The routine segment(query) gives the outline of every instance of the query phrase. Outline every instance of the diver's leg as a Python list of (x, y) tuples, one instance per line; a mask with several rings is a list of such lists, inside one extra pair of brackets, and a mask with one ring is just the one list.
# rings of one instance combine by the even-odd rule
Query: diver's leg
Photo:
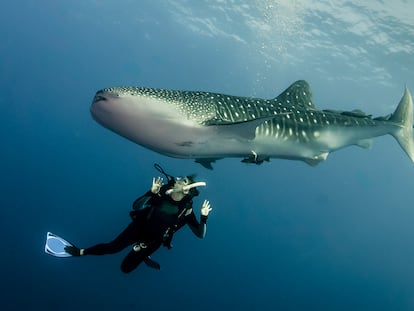
[(98, 255), (111, 254), (116, 253), (122, 250), (128, 246), (133, 244), (136, 240), (139, 235), (139, 224), (133, 220), (128, 226), (125, 230), (112, 241), (108, 243), (104, 243), (98, 244), (89, 248), (84, 249), (83, 254), (86, 255)]
[(131, 250), (128, 254), (123, 261), (121, 265), (121, 271), (125, 273), (128, 273), (134, 270), (139, 264), (143, 262), (143, 260), (149, 256), (153, 253), (161, 246), (161, 242), (151, 242), (145, 247), (147, 248), (141, 248), (139, 251)]

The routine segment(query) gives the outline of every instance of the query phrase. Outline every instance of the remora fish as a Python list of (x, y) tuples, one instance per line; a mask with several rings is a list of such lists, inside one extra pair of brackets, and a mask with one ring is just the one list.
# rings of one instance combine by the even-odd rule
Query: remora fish
[(179, 158), (195, 159), (207, 168), (212, 168), (211, 163), (218, 159), (230, 157), (243, 158), (243, 162), (259, 164), (271, 158), (301, 160), (313, 166), (326, 159), (329, 153), (350, 145), (369, 147), (373, 137), (389, 134), (393, 136), (414, 163), (413, 114), (413, 105), (410, 91), (406, 88), (403, 96), (394, 113), (384, 117), (373, 118), (358, 110), (350, 111), (317, 110), (311, 99), (311, 92), (307, 82), (302, 80), (294, 83), (275, 99), (266, 99), (242, 97), (206, 92), (181, 91), (139, 87), (116, 87), (103, 89), (97, 92), (91, 106), (91, 112), (94, 119), (105, 127), (144, 147), (168, 156)]

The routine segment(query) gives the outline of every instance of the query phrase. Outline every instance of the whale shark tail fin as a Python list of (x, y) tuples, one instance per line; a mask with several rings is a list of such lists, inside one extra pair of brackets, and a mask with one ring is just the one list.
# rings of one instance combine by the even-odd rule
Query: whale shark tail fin
[(406, 86), (404, 94), (394, 113), (390, 117), (389, 121), (399, 124), (401, 126), (396, 131), (391, 133), (395, 138), (406, 153), (408, 155), (412, 162), (414, 162), (414, 148), (413, 125), (413, 105), (412, 98), (410, 92)]

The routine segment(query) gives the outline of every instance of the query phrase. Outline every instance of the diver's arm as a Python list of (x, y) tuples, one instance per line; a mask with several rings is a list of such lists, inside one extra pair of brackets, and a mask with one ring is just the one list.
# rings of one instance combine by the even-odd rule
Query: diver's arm
[(153, 198), (161, 196), (160, 195), (160, 191), (163, 185), (163, 179), (160, 177), (156, 178), (153, 178), (152, 183), (151, 189), (148, 191), (143, 195), (135, 200), (133, 204), (133, 210), (137, 210), (136, 211), (144, 209), (149, 205), (149, 200)]
[(149, 200), (153, 197), (155, 196), (150, 190), (143, 195), (136, 199), (133, 203), (133, 210), (140, 210), (144, 209), (147, 205)]
[(187, 222), (193, 232), (196, 236), (200, 238), (204, 238), (206, 231), (206, 224), (209, 212), (212, 210), (210, 206), (209, 200), (205, 200), (203, 203), (200, 213), (201, 214), (200, 219), (200, 223), (197, 221), (193, 211), (186, 217), (188, 217)]
[(192, 231), (197, 237), (201, 239), (205, 237), (207, 216), (201, 216), (200, 223), (198, 222), (194, 213), (195, 212), (191, 212), (190, 214), (186, 216), (186, 221), (188, 225)]

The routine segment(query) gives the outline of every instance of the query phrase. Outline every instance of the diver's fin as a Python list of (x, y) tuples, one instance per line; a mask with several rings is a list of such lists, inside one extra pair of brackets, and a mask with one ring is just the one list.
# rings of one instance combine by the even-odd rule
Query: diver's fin
[(47, 234), (45, 246), (45, 252), (48, 254), (53, 256), (62, 258), (67, 257), (72, 257), (72, 255), (65, 251), (65, 247), (75, 247), (73, 244), (58, 236), (50, 232), (47, 232)]
[(144, 259), (144, 263), (149, 267), (154, 269), (159, 270), (161, 269), (161, 267), (159, 263), (151, 259), (150, 256), (149, 256)]

